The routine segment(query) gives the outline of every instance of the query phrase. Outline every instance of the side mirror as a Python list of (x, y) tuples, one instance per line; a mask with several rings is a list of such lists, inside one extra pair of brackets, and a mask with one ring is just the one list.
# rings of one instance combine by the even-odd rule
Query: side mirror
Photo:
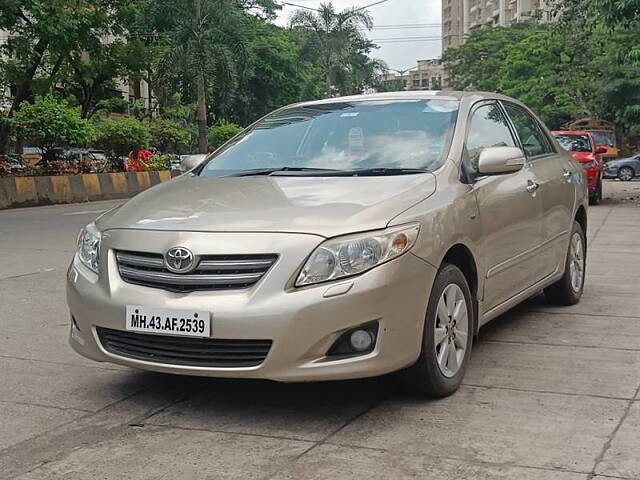
[(517, 172), (523, 168), (525, 161), (525, 155), (521, 149), (514, 147), (490, 147), (485, 149), (481, 152), (478, 164), (478, 172), (482, 175), (497, 175)]
[(198, 165), (204, 160), (207, 155), (205, 154), (196, 154), (192, 155), (182, 155), (180, 158), (180, 172), (185, 173), (194, 168)]
[(608, 150), (606, 147), (602, 146), (597, 146), (595, 152), (597, 154), (604, 154), (608, 152)]

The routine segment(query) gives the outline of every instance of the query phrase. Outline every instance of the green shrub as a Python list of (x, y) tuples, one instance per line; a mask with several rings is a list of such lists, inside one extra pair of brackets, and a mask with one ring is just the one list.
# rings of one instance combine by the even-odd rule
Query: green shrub
[(151, 139), (148, 124), (134, 118), (125, 118), (121, 119), (105, 119), (96, 124), (96, 146), (112, 153), (118, 156), (125, 155), (133, 149), (148, 148)]
[(230, 139), (243, 130), (243, 128), (236, 124), (232, 123), (228, 123), (223, 121), (223, 122), (218, 123), (209, 128), (208, 135), (209, 150), (212, 151), (216, 149)]
[(171, 170), (171, 159), (172, 155), (155, 154), (150, 157), (149, 162), (149, 170), (155, 170), (159, 171), (166, 170)]
[(173, 121), (159, 118), (150, 122), (149, 126), (149, 130), (151, 138), (151, 145), (161, 152), (176, 152), (183, 151), (189, 145), (190, 137), (190, 132), (185, 128), (179, 124)]
[(17, 134), (37, 144), (46, 153), (55, 147), (70, 146), (84, 146), (92, 142), (95, 137), (95, 131), (92, 124), (80, 116), (80, 108), (71, 108), (66, 100), (60, 100), (51, 94), (44, 96), (37, 96), (33, 103), (23, 102), (10, 121)]

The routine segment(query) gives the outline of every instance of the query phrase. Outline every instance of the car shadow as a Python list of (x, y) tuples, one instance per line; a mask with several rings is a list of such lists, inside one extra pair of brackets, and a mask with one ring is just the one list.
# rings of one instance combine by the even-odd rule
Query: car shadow
[[(347, 420), (385, 400), (413, 403), (423, 403), (431, 400), (404, 392), (399, 386), (393, 374), (365, 379), (299, 383), (282, 383), (268, 380), (234, 379), (195, 377), (139, 371), (133, 371), (127, 380), (122, 379), (124, 384), (134, 380), (151, 386), (147, 394), (158, 403), (166, 402), (167, 406), (152, 413), (144, 420), (143, 424), (180, 426), (187, 428), (202, 428), (265, 433), (272, 432), (274, 423), (284, 436), (300, 436), (307, 438), (307, 434), (299, 435), (301, 430), (318, 430), (319, 426)], [(531, 310), (545, 304), (544, 295), (539, 295), (528, 300), (497, 318), (481, 329), (478, 342), (483, 345), (483, 338), (500, 336), (501, 331), (518, 328), (518, 323), (531, 321)], [(482, 348), (490, 348), (488, 341)], [(141, 405), (149, 400), (141, 400)]]

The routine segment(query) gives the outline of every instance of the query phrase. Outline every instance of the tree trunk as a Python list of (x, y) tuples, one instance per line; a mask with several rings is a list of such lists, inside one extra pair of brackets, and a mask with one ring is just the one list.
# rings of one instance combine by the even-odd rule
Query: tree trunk
[(8, 153), (10, 127), (5, 121), (0, 124), (0, 154), (4, 154)]
[[(197, 115), (198, 137), (198, 153), (203, 154), (208, 153), (207, 124), (207, 117), (206, 94), (204, 72), (201, 65), (200, 71), (197, 72)], [(202, 22), (201, 4), (201, 0), (195, 0), (195, 8), (196, 24), (199, 28)]]
[(197, 114), (198, 136), (198, 153), (203, 154), (208, 153), (207, 124), (207, 118), (206, 95), (203, 75), (199, 73), (197, 84)]
[[(17, 87), (15, 96), (7, 116), (11, 117), (14, 111), (18, 109), (21, 103), (26, 100), (31, 90), (31, 83), (36, 72), (42, 61), (43, 56), (48, 46), (48, 42), (41, 38), (34, 47), (36, 56), (33, 62), (26, 71), (22, 82)], [(0, 153), (7, 153), (10, 132), (10, 128), (7, 122), (2, 122), (0, 125)]]

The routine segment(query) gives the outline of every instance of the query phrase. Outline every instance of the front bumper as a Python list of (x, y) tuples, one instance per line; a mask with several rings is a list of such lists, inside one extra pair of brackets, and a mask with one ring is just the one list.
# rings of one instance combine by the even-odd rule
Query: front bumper
[[(95, 275), (75, 258), (70, 266), (67, 283), (67, 299), (71, 314), (79, 330), (71, 329), (69, 342), (77, 352), (93, 360), (170, 373), (219, 377), (258, 378), (286, 381), (334, 380), (382, 375), (412, 364), (420, 355), (423, 323), (430, 289), (436, 276), (436, 269), (410, 253), (354, 278), (298, 289), (291, 286), (292, 279), (308, 255), (324, 239), (311, 235), (256, 233), (193, 233), (113, 230), (105, 233), (101, 250), (102, 265), (100, 275)], [(100, 343), (96, 327), (125, 330), (125, 310), (127, 304), (189, 310), (206, 310), (212, 313), (212, 339), (271, 339), (273, 344), (264, 362), (254, 367), (221, 368), (165, 364), (129, 358), (108, 352)], [(201, 291), (184, 294), (125, 283), (119, 276), (114, 249), (136, 250), (135, 246), (145, 245), (145, 251), (160, 252), (179, 244), (203, 254), (212, 252), (221, 254), (278, 253), (280, 258), (256, 285), (245, 290)], [(327, 357), (327, 352), (343, 331), (369, 322), (379, 322), (376, 349), (364, 355), (342, 358)], [(341, 294), (335, 295), (337, 285), (346, 287), (337, 289)]]
[(618, 169), (619, 168), (611, 166), (613, 167), (607, 167), (603, 168), (603, 178), (617, 178), (618, 174)]
[(598, 187), (598, 184), (601, 178), (601, 169), (597, 167), (586, 168), (585, 171), (587, 178), (588, 185), (588, 189), (592, 192), (596, 191)]

